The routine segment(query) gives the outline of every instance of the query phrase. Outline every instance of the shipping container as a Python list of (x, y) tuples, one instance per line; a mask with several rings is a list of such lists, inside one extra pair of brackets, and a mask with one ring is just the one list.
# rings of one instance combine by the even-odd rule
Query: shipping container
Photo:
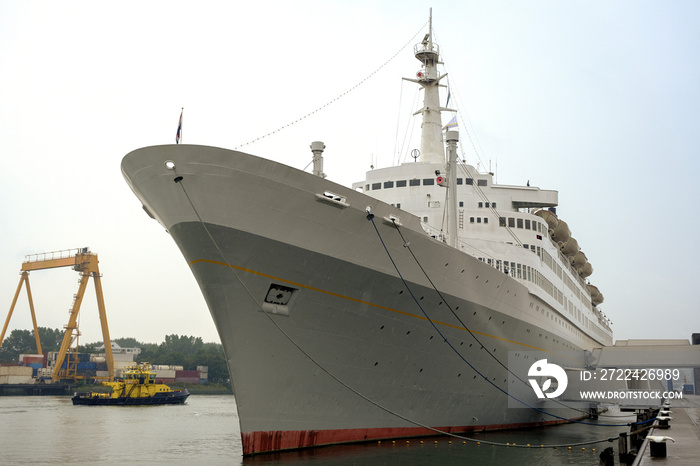
[(189, 378), (195, 377), (199, 378), (199, 372), (195, 370), (179, 370), (177, 371), (176, 372), (176, 378), (188, 377)]
[(199, 377), (177, 377), (174, 382), (185, 383), (189, 383), (197, 384), (201, 383)]
[(133, 363), (133, 359), (134, 355), (133, 353), (113, 353), (113, 361), (121, 361)]
[(43, 364), (44, 360), (44, 355), (42, 354), (21, 354), (19, 357), (19, 361), (25, 365), (38, 363)]
[(0, 367), (0, 376), (18, 376), (31, 377), (32, 371), (33, 373), (33, 368), (26, 366), (19, 366), (15, 365), (13, 366), (4, 366)]
[(96, 363), (92, 362), (79, 362), (77, 365), (77, 370), (80, 371), (95, 371), (96, 369)]
[[(0, 375), (0, 384), (29, 384), (34, 383), (34, 379), (30, 376), (8, 375)], [(32, 368), (27, 367), (31, 375)]]
[(112, 366), (116, 369), (123, 369), (134, 365), (134, 363), (130, 361), (114, 361)]
[(174, 379), (176, 376), (176, 371), (174, 370), (157, 370), (156, 373), (156, 377), (159, 378), (167, 378)]
[(208, 366), (197, 366), (196, 369), (202, 373), (208, 373)]

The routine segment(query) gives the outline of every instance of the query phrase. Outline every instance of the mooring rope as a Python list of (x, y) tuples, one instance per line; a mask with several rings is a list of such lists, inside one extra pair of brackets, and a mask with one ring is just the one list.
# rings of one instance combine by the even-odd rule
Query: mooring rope
[[(512, 448), (530, 448), (534, 449), (553, 448), (561, 448), (577, 446), (582, 446), (614, 441), (618, 437), (612, 437), (587, 441), (561, 444), (543, 444), (537, 445), (494, 442), (476, 439), (438, 429), (407, 417), (389, 408), (361, 393), (333, 373), (300, 346), (268, 313), (264, 311), (261, 304), (255, 297), (239, 276), (208, 228), (192, 201), (183, 182), (184, 177), (179, 175), (173, 179), (181, 188), (192, 210), (223, 261), (246, 292), (267, 318), (284, 337), (305, 357), (331, 378), (357, 396), (389, 414), (416, 426), (428, 430), (437, 434), (454, 438), (473, 443)], [(172, 171), (177, 175), (175, 166)], [(372, 222), (374, 226), (376, 231), (376, 225)]]
[[(398, 268), (375, 223), (373, 214), (368, 213), (367, 218), (372, 224), (377, 235), (395, 270), (409, 293), (427, 320), (459, 358), (463, 361), (483, 379), (499, 391), (503, 393), (510, 398), (538, 412), (551, 417), (568, 422), (604, 427), (619, 427), (630, 426), (632, 423), (622, 424), (610, 424), (590, 423), (578, 420), (566, 418), (543, 410), (532, 405), (512, 395), (492, 381), (469, 362), (454, 346), (440, 330), (435, 323), (429, 316), (413, 292)], [(410, 250), (410, 247), (401, 234), (405, 246)], [(460, 323), (471, 333), (461, 320)], [(435, 285), (430, 281), (431, 284)]]

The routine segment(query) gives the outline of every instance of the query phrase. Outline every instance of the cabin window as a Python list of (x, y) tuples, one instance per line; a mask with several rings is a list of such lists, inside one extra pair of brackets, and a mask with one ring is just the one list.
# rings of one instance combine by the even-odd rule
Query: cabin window
[(504, 227), (506, 226), (506, 218), (504, 217), (499, 217), (499, 226)]
[(495, 209), (496, 207), (496, 202), (492, 202), (491, 205), (491, 207)]
[(478, 180), (477, 181), (477, 185), (480, 186), (487, 186), (487, 180), (485, 179), (480, 179)]
[(455, 179), (457, 180), (457, 185), (461, 185), (463, 184), (463, 180), (464, 179), (460, 178)]
[(515, 219), (511, 217), (509, 218), (508, 219), (508, 225), (510, 228), (514, 228), (515, 226)]
[(462, 201), (459, 202), (459, 207), (464, 207), (464, 202)]
[(517, 221), (517, 228), (522, 229), (523, 227), (523, 220), (522, 218), (518, 218)]
[(531, 221), (528, 219), (526, 219), (525, 222), (525, 229), (526, 229), (530, 230), (531, 228)]
[(478, 207), (481, 208), (483, 207), (483, 202), (478, 202)]
[(434, 185), (435, 181), (435, 179), (433, 178), (426, 178), (428, 179), (423, 179), (423, 185), (426, 186), (430, 185)]
[(409, 186), (420, 186), (420, 180), (418, 179), (411, 179), (413, 180), (409, 180)]
[(394, 182), (392, 181), (386, 181), (388, 182), (384, 182), (384, 187), (385, 189), (389, 188), (393, 188), (394, 186)]
[(381, 189), (381, 183), (373, 183), (372, 186), (372, 190), (377, 190)]
[(481, 218), (477, 218), (477, 223), (481, 223), (482, 218), (481, 220)]
[(470, 217), (470, 223), (474, 223), (475, 221), (475, 217)]
[(471, 178), (465, 178), (465, 185), (473, 185), (473, 179)]
[(489, 202), (486, 202), (485, 204), (485, 208), (489, 208), (489, 204), (490, 206)]
[(406, 185), (406, 180), (398, 180), (396, 183), (396, 187), (405, 187)]
[(401, 204), (399, 203), (397, 203), (396, 206), (397, 208), (401, 208)]
[(483, 223), (488, 223), (488, 218), (484, 218), (483, 221)]

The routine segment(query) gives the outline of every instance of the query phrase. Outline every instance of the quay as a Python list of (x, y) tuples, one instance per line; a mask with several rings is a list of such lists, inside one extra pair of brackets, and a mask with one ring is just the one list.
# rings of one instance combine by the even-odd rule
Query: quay
[[(643, 444), (633, 466), (643, 466), (667, 464), (673, 466), (700, 465), (700, 395), (684, 395), (683, 399), (670, 400), (669, 416), (673, 418), (668, 421), (669, 428), (658, 427), (659, 420), (655, 422)], [(659, 445), (654, 445), (650, 437), (663, 436), (673, 438), (665, 441), (666, 457), (652, 457), (653, 450), (659, 448)]]
[(51, 383), (47, 384), (33, 383), (28, 384), (0, 384), (0, 396), (62, 396), (72, 394), (75, 385), (60, 383)]

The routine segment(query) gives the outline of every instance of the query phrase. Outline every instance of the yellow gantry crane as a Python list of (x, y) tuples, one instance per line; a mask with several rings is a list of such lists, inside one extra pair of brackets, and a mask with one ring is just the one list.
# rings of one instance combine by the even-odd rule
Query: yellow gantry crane
[(65, 332), (52, 375), (52, 379), (57, 382), (60, 378), (61, 368), (71, 344), (79, 335), (77, 323), (77, 319), (84, 294), (90, 277), (94, 279), (96, 295), (104, 342), (106, 361), (108, 366), (109, 380), (113, 380), (114, 372), (112, 351), (105, 308), (97, 255), (92, 253), (87, 247), (83, 248), (66, 250), (30, 255), (21, 267), (21, 277), (0, 337), (0, 347), (4, 340), (5, 334), (23, 284), (26, 284), (26, 288), (36, 341), (38, 353), (42, 353), (40, 340), (29, 280), (29, 271), (66, 267), (71, 267), (80, 274), (79, 289), (75, 295), (68, 323), (65, 327)]

